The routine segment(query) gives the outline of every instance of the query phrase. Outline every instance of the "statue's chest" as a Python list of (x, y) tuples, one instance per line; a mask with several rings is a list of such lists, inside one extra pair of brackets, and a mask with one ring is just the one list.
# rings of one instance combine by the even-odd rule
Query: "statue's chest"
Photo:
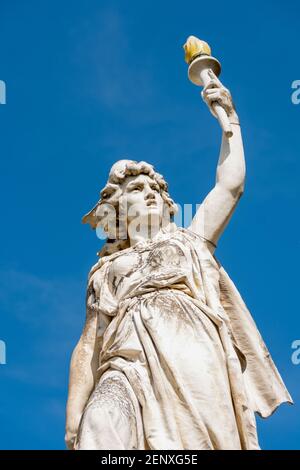
[(141, 248), (137, 249), (133, 249), (126, 253), (122, 254), (115, 259), (112, 263), (109, 270), (109, 283), (114, 294), (121, 283), (133, 281), (133, 282), (145, 276), (151, 276), (151, 273), (156, 274), (162, 271), (174, 271), (174, 273), (180, 269), (189, 269), (188, 263), (184, 251), (175, 241), (166, 240)]
[(130, 252), (132, 253), (125, 254), (120, 256), (112, 262), (109, 272), (110, 279), (117, 277), (128, 277), (135, 272), (139, 271), (142, 267), (148, 254), (149, 253), (142, 253)]

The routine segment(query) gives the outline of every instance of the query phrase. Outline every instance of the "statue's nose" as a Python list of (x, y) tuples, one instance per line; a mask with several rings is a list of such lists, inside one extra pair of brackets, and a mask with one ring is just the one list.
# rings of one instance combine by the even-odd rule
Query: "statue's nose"
[(145, 198), (146, 200), (150, 199), (154, 199), (155, 201), (155, 195), (153, 191), (151, 189), (150, 191), (146, 193)]
[(151, 199), (155, 199), (155, 194), (153, 190), (149, 187), (150, 188), (146, 191), (145, 198), (146, 200)]

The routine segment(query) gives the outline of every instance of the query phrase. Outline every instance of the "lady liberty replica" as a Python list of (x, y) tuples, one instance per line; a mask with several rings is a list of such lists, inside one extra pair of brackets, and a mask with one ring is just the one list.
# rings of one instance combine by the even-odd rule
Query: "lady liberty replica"
[(100, 259), (90, 271), (88, 284), (85, 326), (71, 359), (66, 429), (66, 442), (69, 449), (141, 450), (178, 449), (259, 449), (254, 412), (266, 418), (283, 402), (292, 401), (249, 312), (236, 287), (214, 254), (216, 245), (244, 191), (245, 169), (244, 153), (239, 120), (229, 92), (218, 79), (212, 65), (205, 76), (202, 59), (209, 60), (210, 54), (207, 44), (191, 37), (185, 47), (190, 65), (196, 64), (198, 75), (205, 86), (201, 94), (212, 113), (221, 123), (223, 134), (215, 185), (201, 204), (188, 229), (177, 227), (171, 218), (176, 212), (176, 205), (169, 195), (166, 181), (149, 163), (122, 159), (113, 165), (106, 185), (101, 192), (99, 203), (82, 219), (94, 228), (102, 226), (108, 237), (100, 253)]

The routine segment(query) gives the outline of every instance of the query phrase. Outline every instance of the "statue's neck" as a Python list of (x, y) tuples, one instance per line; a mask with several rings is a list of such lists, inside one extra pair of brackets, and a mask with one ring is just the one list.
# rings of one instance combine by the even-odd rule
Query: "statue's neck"
[(162, 230), (161, 226), (141, 226), (140, 228), (139, 226), (139, 231), (131, 231), (134, 233), (130, 233), (129, 238), (130, 242), (130, 246), (134, 246), (138, 243), (147, 241), (155, 239), (162, 231)]

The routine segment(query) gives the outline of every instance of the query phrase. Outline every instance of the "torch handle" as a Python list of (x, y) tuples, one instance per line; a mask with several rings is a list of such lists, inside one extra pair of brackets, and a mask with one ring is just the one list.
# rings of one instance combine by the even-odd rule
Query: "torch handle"
[[(216, 102), (212, 104), (212, 106), (214, 111), (217, 116), (219, 122), (221, 127), (227, 138), (229, 138), (233, 136), (232, 128), (225, 110), (224, 109), (218, 102)], [(211, 81), (210, 70), (211, 69), (203, 69), (200, 73), (201, 79), (204, 86), (204, 87)]]

